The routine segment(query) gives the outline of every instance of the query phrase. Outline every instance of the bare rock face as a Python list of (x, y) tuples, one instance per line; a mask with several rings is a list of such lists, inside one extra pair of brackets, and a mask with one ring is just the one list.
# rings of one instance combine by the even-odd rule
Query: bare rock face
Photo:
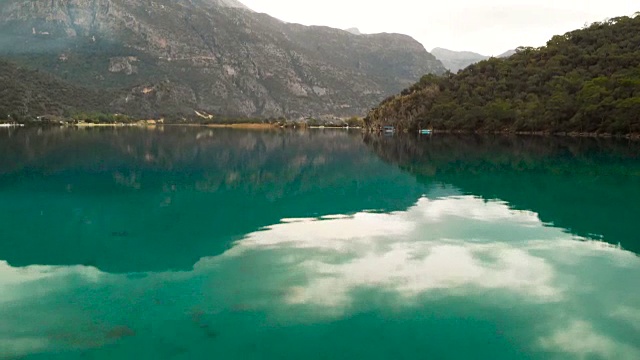
[(109, 72), (116, 73), (123, 73), (127, 75), (131, 75), (137, 72), (137, 67), (133, 64), (138, 61), (137, 57), (130, 56), (128, 57), (116, 57), (110, 58)]
[[(0, 5), (0, 55), (29, 66), (53, 73), (75, 83), (113, 90), (120, 89), (118, 98), (114, 99), (112, 105), (114, 111), (126, 111), (142, 115), (174, 113), (192, 113), (197, 110), (226, 115), (303, 117), (326, 115), (346, 116), (363, 114), (386, 96), (397, 92), (416, 81), (425, 73), (444, 73), (444, 67), (416, 41), (408, 36), (393, 34), (355, 35), (346, 31), (324, 27), (310, 27), (285, 23), (267, 15), (253, 12), (235, 0), (4, 0)], [(137, 89), (141, 84), (151, 88), (161, 86), (163, 96), (171, 101), (150, 100), (149, 94), (141, 94)]]

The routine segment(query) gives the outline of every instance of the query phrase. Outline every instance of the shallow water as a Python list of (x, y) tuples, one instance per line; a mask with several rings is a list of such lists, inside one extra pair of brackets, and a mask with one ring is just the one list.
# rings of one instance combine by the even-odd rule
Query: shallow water
[(640, 359), (640, 246), (637, 225), (640, 214), (640, 146), (636, 143), (579, 139), (430, 136), (426, 137), (364, 137), (358, 132), (331, 131), (283, 132), (168, 128), (160, 129), (93, 129), (79, 130), (0, 129), (0, 333), (0, 359), (183, 359), (206, 358), (241, 359), (445, 359)]

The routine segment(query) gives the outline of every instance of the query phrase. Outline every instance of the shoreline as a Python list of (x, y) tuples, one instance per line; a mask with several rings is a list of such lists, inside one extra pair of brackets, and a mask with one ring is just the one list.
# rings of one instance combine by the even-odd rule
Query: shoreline
[(214, 128), (228, 128), (251, 129), (259, 129), (276, 128), (276, 126), (269, 124), (195, 124), (191, 124), (155, 123), (71, 123), (62, 125), (68, 127), (82, 128), (105, 127), (111, 128), (120, 127), (128, 127), (151, 128), (170, 126), (199, 127)]
[(81, 128), (96, 127), (137, 127), (156, 126), (154, 125), (147, 125), (131, 123), (132, 124), (120, 123), (78, 123), (74, 124), (64, 124), (64, 126)]
[[(132, 123), (70, 123), (58, 124), (64, 127), (85, 128), (90, 128), (99, 127), (106, 128), (129, 127), (145, 128), (174, 127), (184, 126), (187, 127), (199, 127), (215, 129), (273, 130), (280, 129), (304, 130), (311, 129), (317, 130), (330, 129), (359, 130), (364, 132), (375, 133), (382, 132), (371, 128), (361, 127), (321, 126), (282, 126), (276, 123), (228, 123), (224, 124), (180, 123), (153, 123), (136, 122)], [(601, 133), (559, 132), (556, 133), (544, 131), (477, 131), (433, 129), (431, 134), (488, 135), (494, 135), (511, 136), (515, 135), (526, 136), (552, 136), (582, 138), (623, 139), (636, 141), (640, 141), (640, 133), (620, 134)], [(52, 125), (55, 124), (0, 124), (0, 128)], [(394, 134), (411, 134), (415, 132), (409, 132), (402, 130), (397, 130)]]
[[(640, 141), (640, 133), (619, 134), (603, 133), (560, 132), (554, 133), (555, 132), (537, 131), (476, 131), (454, 130), (443, 130), (433, 129), (431, 134), (451, 134), (470, 135), (474, 134), (479, 135), (497, 135), (510, 136), (514, 135), (525, 136), (555, 136), (562, 137), (585, 138), (617, 139), (625, 139), (629, 140)], [(396, 131), (396, 133), (409, 134), (414, 133), (413, 131), (409, 132), (400, 131)], [(369, 132), (383, 132), (371, 129), (364, 129)]]
[[(263, 123), (230, 123), (228, 124), (193, 124), (191, 125), (212, 128), (224, 128), (245, 129), (272, 129), (279, 128), (279, 126), (273, 124)], [(180, 124), (174, 124), (179, 126)]]
[[(279, 124), (261, 123), (239, 123), (217, 124), (187, 123), (162, 123), (158, 124), (148, 123), (74, 123), (76, 124), (69, 123), (62, 126), (81, 128), (102, 127), (161, 127), (165, 126), (176, 127), (182, 126), (187, 127), (219, 128), (244, 129), (254, 129), (258, 130), (275, 129), (321, 129), (339, 129), (350, 130), (355, 129), (362, 130), (362, 127), (329, 126), (283, 126)], [(16, 125), (20, 127), (25, 125)]]

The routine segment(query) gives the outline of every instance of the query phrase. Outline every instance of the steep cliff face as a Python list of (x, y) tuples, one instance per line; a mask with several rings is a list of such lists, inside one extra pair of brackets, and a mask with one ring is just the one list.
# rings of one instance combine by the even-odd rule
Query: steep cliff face
[(194, 109), (229, 115), (298, 117), (329, 114), (344, 116), (364, 113), (387, 95), (398, 91), (417, 80), (423, 73), (444, 73), (443, 65), (413, 39), (402, 35), (386, 34), (357, 36), (346, 31), (322, 27), (310, 27), (285, 23), (264, 14), (255, 13), (233, 0), (7, 0), (0, 4), (0, 54), (27, 65), (51, 72), (69, 81), (104, 89), (124, 89), (110, 104), (114, 111), (148, 115), (167, 113), (193, 113)]

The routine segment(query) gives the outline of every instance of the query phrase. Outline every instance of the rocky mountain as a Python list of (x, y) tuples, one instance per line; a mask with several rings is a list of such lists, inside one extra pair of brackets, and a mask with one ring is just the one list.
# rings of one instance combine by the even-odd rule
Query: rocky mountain
[(161, 116), (171, 114), (193, 114), (195, 110), (216, 114), (271, 117), (286, 116), (291, 118), (329, 114), (340, 116), (363, 114), (382, 99), (414, 82), (424, 73), (444, 73), (444, 67), (415, 40), (407, 36), (394, 34), (354, 35), (346, 31), (324, 27), (311, 27), (286, 23), (264, 14), (254, 13), (236, 0), (4, 0), (0, 5), (0, 56), (23, 65), (51, 73), (72, 84), (107, 90), (115, 94), (107, 105), (111, 111), (143, 116)]
[(433, 49), (431, 52), (435, 57), (443, 63), (444, 67), (454, 73), (457, 73), (458, 71), (478, 62), (489, 58), (489, 57), (477, 53), (466, 51), (454, 51), (438, 47)]

